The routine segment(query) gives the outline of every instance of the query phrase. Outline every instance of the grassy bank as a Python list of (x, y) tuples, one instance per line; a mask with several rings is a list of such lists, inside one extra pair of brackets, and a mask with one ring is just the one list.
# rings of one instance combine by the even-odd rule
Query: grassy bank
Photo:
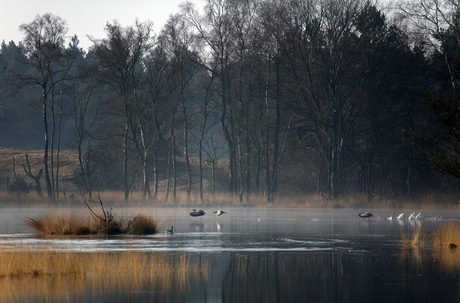
[[(349, 196), (334, 200), (328, 199), (324, 196), (317, 194), (304, 195), (296, 194), (285, 196), (280, 195), (272, 202), (267, 202), (266, 196), (252, 194), (249, 198), (225, 193), (205, 193), (203, 201), (201, 201), (199, 193), (193, 191), (189, 197), (184, 190), (178, 190), (175, 201), (171, 191), (166, 200), (167, 192), (162, 188), (155, 197), (143, 199), (140, 192), (132, 192), (126, 202), (124, 198), (124, 193), (120, 191), (100, 191), (100, 196), (107, 206), (114, 207), (151, 206), (155, 207), (168, 206), (188, 207), (197, 206), (223, 206), (227, 207), (234, 206), (278, 208), (286, 207), (299, 208), (366, 208), (371, 209), (375, 208), (400, 209), (438, 209), (442, 208), (455, 209), (460, 208), (460, 200), (458, 195), (438, 194), (425, 194), (408, 198), (376, 198), (370, 203), (364, 195)], [(52, 207), (56, 206), (67, 207), (83, 207), (88, 197), (82, 197), (76, 193), (71, 199), (69, 193), (65, 196), (61, 194), (57, 200), (52, 202), (46, 199), (40, 198), (33, 193), (19, 198), (0, 192), (0, 207)]]

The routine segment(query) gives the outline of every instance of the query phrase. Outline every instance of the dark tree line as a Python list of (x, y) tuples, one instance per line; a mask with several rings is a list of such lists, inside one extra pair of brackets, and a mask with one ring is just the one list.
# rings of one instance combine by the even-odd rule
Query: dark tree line
[[(279, 193), (318, 193), (333, 199), (350, 194), (365, 194), (370, 202), (376, 197), (411, 196), (422, 190), (436, 190), (450, 178), (441, 177), (437, 171), (460, 179), (459, 37), (460, 33), (458, 0), (424, 0), (402, 4), (388, 11), (373, 1), (339, 0), (295, 0), (273, 1), (251, 0), (205, 0), (202, 12), (189, 3), (184, 3), (179, 14), (170, 17), (160, 33), (155, 34), (149, 21), (124, 27), (116, 22), (106, 24), (106, 37), (102, 39), (91, 38), (93, 44), (86, 52), (79, 47), (76, 36), (65, 46), (67, 31), (65, 21), (51, 14), (36, 17), (32, 22), (21, 26), (25, 36), (19, 44), (3, 42), (0, 55), (0, 94), (2, 123), (9, 126), (8, 133), (0, 131), (7, 147), (32, 148), (21, 141), (29, 131), (44, 136), (44, 173), (48, 197), (54, 198), (59, 196), (59, 151), (65, 147), (78, 150), (79, 168), (73, 179), (83, 194), (91, 195), (93, 189), (122, 189), (127, 200), (132, 190), (140, 190), (144, 198), (155, 198), (161, 185), (165, 186), (167, 199), (175, 199), (180, 185), (188, 194), (216, 190), (216, 179), (227, 186), (225, 190), (249, 202), (252, 193), (263, 194), (272, 202)], [(217, 159), (227, 159), (226, 177), (217, 178)], [(18, 146), (8, 144), (7, 134), (16, 137)], [(193, 159), (197, 159), (198, 172), (192, 169)], [(210, 172), (210, 178), (205, 178), (204, 167)], [(41, 108), (41, 122), (36, 113)]]

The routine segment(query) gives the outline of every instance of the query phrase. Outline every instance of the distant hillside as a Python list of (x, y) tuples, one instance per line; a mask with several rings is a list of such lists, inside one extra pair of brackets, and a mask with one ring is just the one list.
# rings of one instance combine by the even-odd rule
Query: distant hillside
[[(28, 183), (33, 183), (33, 180), (26, 175), (24, 171), (23, 164), (27, 167), (26, 154), (28, 155), (32, 173), (35, 175), (39, 172), (39, 170), (44, 168), (43, 157), (43, 150), (21, 150), (9, 148), (0, 148), (0, 191), (6, 191), (7, 179), (9, 179), (11, 183), (14, 178), (13, 167), (13, 157), (15, 161), (16, 173)], [(64, 150), (59, 152), (60, 170), (59, 169), (60, 179), (68, 179), (72, 177), (75, 170), (78, 169), (78, 155), (76, 150)], [(42, 181), (42, 186), (44, 189), (45, 185)]]
[[(23, 165), (27, 166), (26, 155), (28, 155), (32, 174), (37, 175), (40, 169), (44, 168), (43, 158), (44, 154), (44, 150), (22, 150), (10, 148), (0, 148), (0, 191), (7, 191), (7, 179), (11, 185), (14, 179), (13, 166), (13, 157), (15, 161), (16, 172), (19, 177), (24, 179), (29, 184), (34, 186), (34, 180), (26, 175), (24, 171)], [(71, 181), (76, 171), (79, 171), (78, 154), (77, 150), (61, 150), (59, 156), (60, 165), (59, 168), (60, 190), (74, 190), (75, 186)], [(216, 177), (217, 189), (227, 189), (227, 179), (226, 174), (228, 174), (226, 167), (228, 167), (228, 159), (219, 159), (217, 165)], [(187, 176), (185, 166), (185, 159), (182, 157), (177, 157), (177, 183), (178, 187), (185, 187), (187, 184)], [(199, 182), (199, 162), (197, 157), (191, 157), (190, 162), (194, 187), (197, 187)], [(166, 162), (159, 160), (159, 187), (163, 188), (167, 186), (166, 175)], [(211, 172), (209, 166), (204, 165), (204, 183), (209, 190), (211, 179)], [(41, 185), (43, 191), (46, 187), (44, 173), (41, 179)], [(51, 170), (51, 163), (49, 163), (50, 167)]]

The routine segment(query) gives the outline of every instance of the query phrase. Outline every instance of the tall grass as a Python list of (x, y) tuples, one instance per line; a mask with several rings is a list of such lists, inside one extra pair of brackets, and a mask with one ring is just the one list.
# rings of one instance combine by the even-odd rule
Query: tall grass
[[(204, 192), (203, 201), (197, 191), (192, 191), (189, 197), (186, 190), (178, 188), (175, 201), (171, 190), (167, 198), (166, 189), (160, 188), (155, 197), (149, 198), (143, 198), (141, 192), (135, 190), (130, 194), (127, 202), (122, 191), (101, 191), (99, 195), (113, 207), (146, 206), (179, 206), (183, 207), (200, 206), (224, 206), (277, 207), (328, 208), (408, 208), (429, 209), (444, 208), (455, 209), (460, 207), (458, 195), (438, 194), (427, 194), (406, 198), (393, 198), (377, 197), (369, 203), (367, 195), (355, 195), (343, 196), (338, 199), (328, 199), (327, 195), (295, 193), (291, 194), (279, 194), (273, 202), (268, 202), (266, 195), (252, 193), (249, 198), (245, 196), (234, 195), (224, 192)], [(15, 196), (9, 196), (0, 191), (0, 206), (23, 206), (27, 207), (60, 206), (70, 207), (79, 206), (84, 206), (84, 201), (87, 197), (74, 193), (75, 199), (70, 199), (70, 192), (60, 195), (60, 199), (53, 201), (38, 197), (32, 192), (18, 201)]]
[[(81, 253), (45, 251), (8, 251), (0, 248), (0, 302), (23, 302), (31, 298), (36, 299), (41, 297), (43, 302), (61, 301), (68, 296), (80, 296), (85, 291), (105, 291), (125, 289), (132, 292), (152, 289), (162, 292), (175, 292), (179, 294), (185, 292), (189, 284), (189, 280), (194, 277), (207, 278), (208, 267), (206, 262), (196, 262), (191, 259), (188, 254), (146, 253), (132, 251), (120, 252), (103, 252)], [(77, 297), (70, 301), (80, 301), (82, 299)]]
[(441, 246), (450, 247), (451, 244), (456, 245), (454, 246), (460, 247), (460, 224), (451, 222), (447, 222), (447, 223), (440, 225), (433, 235), (433, 241), (434, 245)]
[(113, 214), (109, 215), (108, 220), (104, 221), (99, 220), (89, 215), (75, 214), (70, 213), (66, 214), (58, 213), (52, 213), (50, 214), (43, 214), (33, 217), (26, 218), (26, 225), (43, 235), (79, 235), (102, 234), (124, 234), (145, 235), (158, 233), (164, 225), (164, 223), (160, 223), (152, 217), (139, 213), (130, 218), (122, 217), (118, 217)]
[(89, 215), (75, 214), (61, 214), (58, 213), (54, 214), (42, 214), (35, 217), (27, 217), (25, 224), (35, 230), (44, 235), (80, 235), (95, 234), (98, 232), (96, 223)]
[(161, 228), (158, 223), (158, 222), (152, 219), (152, 218), (141, 213), (136, 213), (138, 214), (135, 214), (133, 219), (131, 223), (128, 228), (128, 233), (135, 235), (144, 235), (157, 233)]
[[(432, 234), (421, 233), (421, 227), (412, 226), (408, 235), (401, 228), (401, 247), (402, 251), (400, 257), (400, 261), (403, 263), (407, 262), (407, 257), (412, 267), (419, 269), (423, 267), (426, 262), (426, 251), (421, 248), (424, 244), (430, 242), (432, 245), (444, 247), (441, 249), (434, 251), (436, 263), (443, 272), (450, 273), (458, 273), (460, 270), (460, 224), (451, 222), (441, 224)], [(433, 258), (430, 254), (429, 261)]]

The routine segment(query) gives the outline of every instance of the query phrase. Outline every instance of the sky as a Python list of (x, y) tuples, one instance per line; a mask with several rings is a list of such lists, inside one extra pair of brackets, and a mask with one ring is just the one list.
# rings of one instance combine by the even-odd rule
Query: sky
[[(148, 20), (153, 21), (155, 34), (159, 34), (163, 26), (170, 16), (180, 12), (179, 5), (185, 2), (185, 0), (0, 0), (0, 42), (4, 40), (7, 43), (12, 40), (17, 44), (24, 39), (24, 35), (19, 29), (20, 25), (26, 23), (31, 23), (37, 15), (42, 15), (46, 13), (51, 13), (60, 17), (67, 22), (68, 31), (67, 36), (70, 37), (76, 34), (80, 41), (80, 46), (86, 51), (92, 44), (86, 36), (89, 35), (97, 39), (101, 39), (107, 37), (104, 28), (107, 22), (112, 22), (116, 20), (124, 27), (135, 24), (136, 17), (140, 23)], [(193, 0), (197, 8), (201, 8), (202, 4), (201, 0)]]

